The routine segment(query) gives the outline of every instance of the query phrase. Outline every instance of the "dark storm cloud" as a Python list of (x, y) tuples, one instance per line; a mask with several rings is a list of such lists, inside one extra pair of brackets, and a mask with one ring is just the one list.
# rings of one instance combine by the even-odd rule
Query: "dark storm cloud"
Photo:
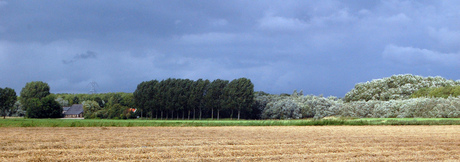
[(88, 59), (92, 59), (96, 58), (96, 53), (92, 51), (88, 51), (86, 53), (76, 54), (73, 58), (73, 59), (67, 60), (63, 60), (61, 61), (65, 64), (70, 64), (80, 60)]
[(40, 1), (0, 0), (0, 75), (9, 77), (0, 78), (1, 86), (10, 86), (20, 91), (26, 82), (40, 80), (49, 82), (54, 92), (87, 92), (88, 82), (95, 81), (100, 85), (99, 92), (121, 91), (132, 92), (138, 83), (153, 79), (180, 78), (231, 79), (248, 76), (255, 84), (255, 89), (274, 93), (289, 93), (296, 89), (302, 89), (306, 93), (342, 96), (357, 83), (402, 73), (409, 73), (426, 76), (439, 75), (456, 81), (460, 76), (454, 69), (458, 69), (460, 56), (460, 3), (456, 1), (437, 1), (433, 0), (413, 1), (344, 1), (332, 0), (310, 1), (274, 1), (175, 1), (62, 1), (52, 0)]

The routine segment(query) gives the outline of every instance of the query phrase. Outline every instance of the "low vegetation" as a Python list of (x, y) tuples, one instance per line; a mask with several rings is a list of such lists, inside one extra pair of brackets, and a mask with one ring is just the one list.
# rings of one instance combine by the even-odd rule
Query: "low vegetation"
[(336, 125), (416, 125), (460, 125), (460, 118), (451, 119), (441, 118), (365, 118), (361, 119), (333, 118), (318, 120), (249, 120), (129, 120), (87, 119), (83, 120), (79, 119), (33, 119), (12, 118), (4, 120), (0, 120), (0, 127), (191, 127), (214, 126), (313, 126)]

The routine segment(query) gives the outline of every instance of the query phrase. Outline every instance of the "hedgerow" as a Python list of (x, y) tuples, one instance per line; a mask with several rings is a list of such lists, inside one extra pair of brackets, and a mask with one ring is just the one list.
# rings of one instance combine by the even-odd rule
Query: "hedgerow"
[[(339, 99), (336, 97), (328, 97), (308, 95), (304, 96), (301, 92), (294, 91), (293, 95), (272, 95), (263, 93), (255, 96), (255, 103), (262, 113), (261, 119), (288, 119), (311, 118), (319, 119), (330, 116), (365, 118), (456, 118), (460, 117), (460, 97), (456, 97), (457, 92), (460, 82), (458, 81), (448, 80), (441, 77), (424, 77), (407, 74), (405, 75), (396, 75), (386, 78), (374, 80), (370, 82), (362, 83), (357, 84), (354, 89), (347, 93), (343, 99)], [(439, 95), (418, 95), (419, 98), (411, 98), (414, 94), (441, 94)]]

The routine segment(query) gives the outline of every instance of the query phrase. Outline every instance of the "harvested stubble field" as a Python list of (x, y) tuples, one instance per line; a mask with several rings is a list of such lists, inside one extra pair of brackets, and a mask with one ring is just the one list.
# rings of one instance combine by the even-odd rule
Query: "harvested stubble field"
[(293, 126), (275, 127), (83, 127), (79, 128), (61, 127), (57, 128), (45, 127), (23, 128), (0, 128), (0, 160), (5, 161), (143, 161), (313, 161), (331, 160), (338, 161), (348, 160), (355, 161), (460, 161), (460, 126), (454, 126), (343, 126), (299, 127)]

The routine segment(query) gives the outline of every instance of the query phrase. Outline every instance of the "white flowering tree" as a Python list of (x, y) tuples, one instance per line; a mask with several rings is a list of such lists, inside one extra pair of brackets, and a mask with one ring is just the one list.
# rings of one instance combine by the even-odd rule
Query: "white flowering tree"
[(376, 100), (385, 101), (399, 99), (409, 99), (412, 94), (422, 88), (434, 87), (451, 86), (460, 85), (460, 82), (446, 79), (441, 77), (425, 77), (408, 74), (403, 75), (394, 75), (390, 77), (381, 79), (376, 79), (369, 82), (356, 84), (354, 89), (346, 94), (344, 99), (346, 102), (355, 101), (363, 101)]

